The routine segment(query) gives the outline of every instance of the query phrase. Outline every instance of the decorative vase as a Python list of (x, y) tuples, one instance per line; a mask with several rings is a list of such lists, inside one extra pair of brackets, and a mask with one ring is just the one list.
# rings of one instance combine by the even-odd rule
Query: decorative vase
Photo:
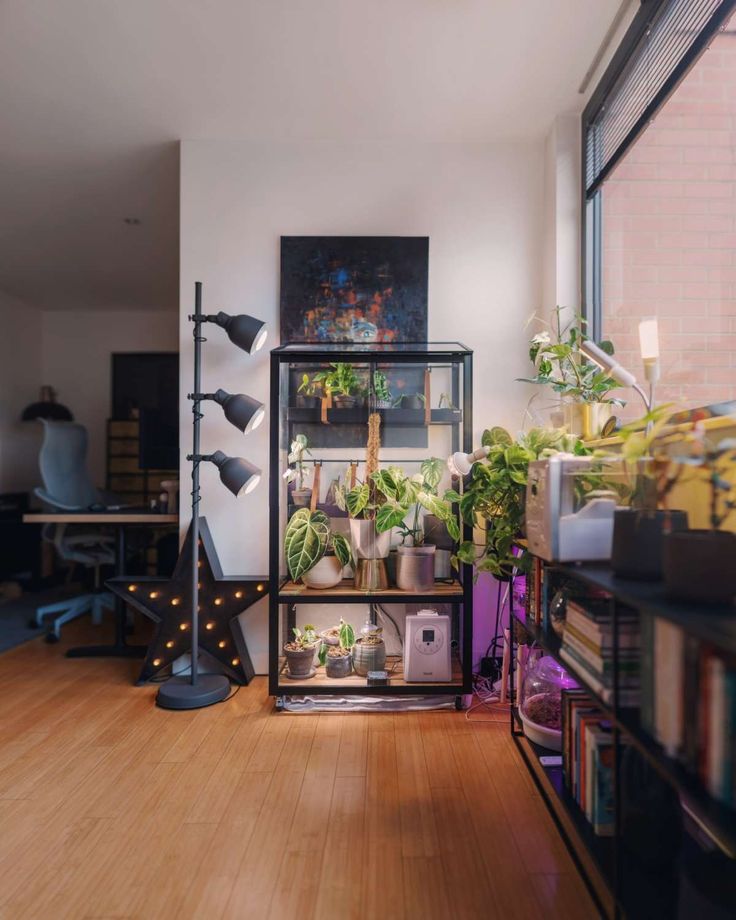
[(283, 651), (287, 661), (288, 671), (286, 676), (294, 680), (311, 678), (315, 675), (314, 661), (316, 646), (312, 646), (300, 649), (289, 649), (285, 647)]
[(627, 508), (615, 508), (614, 517), (611, 564), (614, 574), (618, 577), (640, 580), (658, 580), (662, 578), (663, 541), (667, 533), (685, 530), (688, 520), (686, 512), (677, 510), (644, 511)]
[(694, 529), (671, 533), (665, 536), (663, 544), (663, 569), (666, 595), (673, 600), (690, 601), (707, 604), (732, 604), (736, 595), (736, 534), (724, 531)]
[(332, 656), (328, 655), (325, 661), (325, 670), (327, 678), (345, 678), (350, 675), (353, 666), (351, 653), (339, 656)]
[(434, 559), (436, 547), (432, 545), (413, 546), (398, 546), (396, 581), (398, 589), (410, 592), (425, 592), (431, 590), (434, 586)]
[(584, 402), (579, 404), (580, 422), (580, 435), (583, 440), (592, 440), (600, 437), (603, 427), (611, 416), (612, 412), (611, 404), (605, 403), (592, 403)]
[(362, 637), (357, 640), (352, 653), (354, 670), (359, 676), (366, 677), (369, 671), (380, 670), (384, 670), (386, 659), (386, 652), (384, 640), (380, 639), (377, 641)]
[(378, 534), (375, 529), (375, 522), (371, 520), (351, 519), (350, 524), (351, 541), (355, 563), (355, 587), (361, 590), (380, 590), (388, 587), (388, 581), (385, 560), (389, 553), (390, 547), (390, 531)]
[(343, 566), (335, 555), (325, 555), (307, 572), (303, 574), (302, 580), (307, 587), (313, 589), (326, 589), (336, 586), (342, 580)]

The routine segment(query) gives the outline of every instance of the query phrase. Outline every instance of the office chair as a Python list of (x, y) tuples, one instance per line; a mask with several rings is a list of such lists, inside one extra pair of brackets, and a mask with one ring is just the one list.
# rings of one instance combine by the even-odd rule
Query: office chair
[[(72, 422), (41, 419), (44, 429), (44, 438), (39, 457), (39, 464), (44, 488), (36, 488), (34, 492), (46, 506), (58, 511), (82, 511), (115, 503), (115, 497), (99, 490), (93, 485), (86, 466), (87, 432), (83, 426)], [(114, 563), (114, 538), (80, 525), (46, 524), (42, 532), (43, 538), (53, 544), (60, 558), (71, 563), (77, 563), (94, 570), (94, 588), (92, 592), (40, 607), (36, 611), (32, 625), (41, 626), (45, 617), (51, 614), (61, 614), (53, 619), (46, 636), (48, 642), (59, 641), (61, 625), (88, 612), (92, 614), (92, 621), (98, 625), (101, 621), (103, 608), (114, 610), (114, 595), (100, 590), (100, 566)]]

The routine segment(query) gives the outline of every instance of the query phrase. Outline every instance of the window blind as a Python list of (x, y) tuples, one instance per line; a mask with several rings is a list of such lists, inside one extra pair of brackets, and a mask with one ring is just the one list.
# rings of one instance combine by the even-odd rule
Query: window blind
[(723, 25), (736, 7), (736, 0), (645, 0), (628, 34), (629, 52), (615, 58), (583, 114), (586, 197), (592, 196), (649, 122), (714, 35)]

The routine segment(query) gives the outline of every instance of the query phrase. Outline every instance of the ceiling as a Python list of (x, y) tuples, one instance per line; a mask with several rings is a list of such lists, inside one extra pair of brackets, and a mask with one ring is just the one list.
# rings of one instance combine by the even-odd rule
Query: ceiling
[(478, 140), (544, 136), (555, 114), (580, 107), (577, 87), (621, 0), (243, 0), (2, 0), (0, 14), (0, 288), (43, 309), (176, 309), (178, 292), (178, 138), (370, 140)]

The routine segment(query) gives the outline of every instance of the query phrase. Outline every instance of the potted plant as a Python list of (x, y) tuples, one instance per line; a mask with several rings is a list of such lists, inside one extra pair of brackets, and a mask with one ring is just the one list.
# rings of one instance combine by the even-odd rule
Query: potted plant
[(393, 404), (395, 408), (419, 410), (424, 410), (426, 403), (426, 399), (424, 394), (420, 394), (403, 394), (398, 397)]
[(385, 561), (390, 551), (390, 532), (378, 533), (376, 529), (376, 513), (385, 500), (373, 479), (373, 475), (378, 469), (378, 456), (380, 448), (380, 416), (378, 412), (369, 414), (365, 481), (352, 484), (350, 473), (345, 482), (335, 488), (335, 500), (340, 510), (348, 512), (353, 555), (355, 562), (355, 587), (368, 590), (382, 589), (388, 586), (388, 581)]
[(382, 628), (368, 621), (361, 629), (361, 635), (355, 642), (352, 654), (354, 671), (360, 676), (366, 677), (370, 671), (379, 671), (385, 669), (386, 657), (385, 644), (382, 635)]
[(313, 382), (320, 385), (325, 395), (332, 397), (333, 406), (340, 409), (353, 408), (357, 405), (361, 394), (360, 381), (352, 364), (343, 362), (331, 363), (329, 369), (317, 372), (313, 378)]
[(729, 515), (736, 509), (736, 483), (734, 479), (734, 464), (736, 460), (736, 439), (725, 439), (713, 448), (707, 447), (702, 423), (697, 423), (693, 434), (694, 456), (679, 458), (681, 463), (698, 468), (706, 474), (709, 491), (709, 529), (688, 529), (666, 534), (663, 543), (663, 570), (666, 594), (674, 600), (692, 601), (710, 604), (731, 604), (736, 596), (736, 534), (720, 529)]
[(373, 376), (373, 392), (375, 399), (375, 405), (377, 409), (387, 409), (391, 408), (393, 399), (392, 395), (386, 374), (379, 370), (375, 370)]
[(297, 506), (305, 506), (310, 503), (312, 491), (305, 483), (308, 475), (305, 462), (305, 456), (311, 456), (308, 446), (307, 436), (298, 433), (290, 445), (290, 452), (287, 459), (290, 466), (282, 476), (289, 483), (295, 483), (291, 493), (293, 503)]
[(287, 526), (284, 541), (284, 548), (288, 570), (291, 577), (295, 582), (301, 579), (308, 588), (323, 589), (333, 587), (341, 581), (344, 567), (352, 563), (352, 557), (348, 540), (341, 534), (332, 532), (329, 519), (323, 512), (300, 507), (291, 517)]
[[(529, 356), (537, 371), (531, 378), (517, 378), (521, 381), (549, 387), (563, 399), (571, 402), (579, 409), (580, 419), (579, 433), (585, 439), (598, 437), (610, 414), (611, 406), (625, 406), (625, 401), (610, 395), (611, 391), (620, 388), (620, 384), (610, 377), (596, 365), (587, 361), (579, 350), (579, 345), (586, 338), (582, 327), (586, 320), (576, 316), (568, 325), (563, 327), (561, 315), (563, 308), (557, 307), (554, 312), (552, 324), (543, 323), (547, 327), (532, 337), (529, 348)], [(614, 354), (614, 345), (610, 340), (597, 343), (608, 355)]]
[(619, 577), (640, 580), (659, 580), (662, 576), (663, 542), (666, 533), (686, 529), (688, 522), (686, 511), (666, 509), (667, 496), (676, 482), (679, 470), (666, 451), (684, 437), (680, 432), (666, 430), (672, 413), (669, 406), (661, 406), (654, 409), (640, 420), (622, 428), (619, 433), (623, 443), (621, 457), (629, 484), (628, 493), (629, 505), (615, 508), (611, 564), (614, 573)]
[(323, 642), (319, 652), (319, 661), (324, 667), (328, 678), (346, 678), (352, 671), (352, 651), (355, 644), (355, 633), (353, 627), (341, 618), (338, 627), (334, 628), (337, 633), (337, 643)]
[(421, 512), (424, 508), (445, 523), (453, 539), (459, 541), (459, 526), (455, 518), (450, 501), (438, 497), (437, 490), (446, 464), (439, 458), (432, 458), (422, 462), (420, 472), (408, 478), (400, 468), (395, 467), (375, 472), (372, 477), (377, 489), (386, 498), (376, 514), (376, 530), (381, 533), (397, 528), (402, 536), (402, 543), (398, 548), (396, 576), (397, 586), (402, 590), (418, 592), (431, 590), (434, 584), (434, 557), (436, 545), (425, 543)]
[(320, 385), (306, 373), (304, 373), (300, 384), (297, 390), (296, 401), (297, 408), (318, 408), (321, 400), (319, 395)]
[(283, 646), (288, 668), (287, 675), (290, 679), (298, 680), (308, 679), (314, 676), (315, 672), (314, 664), (315, 654), (319, 640), (313, 625), (309, 624), (302, 628), (294, 627), (292, 631), (294, 638)]
[(523, 533), (528, 467), (530, 462), (561, 451), (582, 455), (590, 453), (580, 439), (562, 429), (534, 428), (515, 441), (505, 429), (496, 427), (483, 433), (482, 444), (490, 449), (488, 457), (473, 466), (470, 482), (462, 495), (451, 491), (445, 493), (445, 500), (459, 502), (462, 519), (475, 528), (475, 539), (461, 542), (453, 558), (453, 565), (457, 568), (462, 563), (475, 565), (476, 573), (487, 572), (502, 580), (508, 580), (514, 568), (526, 573), (529, 568), (528, 552), (517, 544)]

